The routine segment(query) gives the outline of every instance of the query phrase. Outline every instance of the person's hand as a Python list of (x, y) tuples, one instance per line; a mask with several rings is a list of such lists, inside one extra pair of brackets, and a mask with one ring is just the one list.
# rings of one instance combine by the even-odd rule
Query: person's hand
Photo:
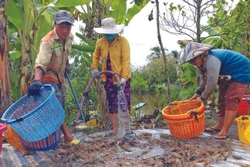
[(199, 97), (201, 96), (199, 94), (195, 94), (188, 100), (194, 100), (198, 98)]
[(40, 80), (34, 80), (32, 84), (28, 87), (28, 96), (33, 95), (39, 95), (40, 89), (42, 86), (42, 84)]
[(196, 98), (196, 102), (199, 103), (203, 102), (202, 101), (201, 97), (200, 96)]
[(118, 86), (116, 87), (124, 89), (126, 84), (126, 79), (125, 78), (121, 78), (120, 82), (116, 85)]
[(92, 72), (92, 78), (95, 78), (96, 79), (100, 77), (99, 73), (100, 73), (98, 69), (93, 69)]

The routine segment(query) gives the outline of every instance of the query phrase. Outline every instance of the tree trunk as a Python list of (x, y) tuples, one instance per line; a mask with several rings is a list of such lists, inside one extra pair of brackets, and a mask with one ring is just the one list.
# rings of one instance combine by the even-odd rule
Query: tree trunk
[(159, 10), (159, 2), (160, 1), (156, 0), (157, 18), (157, 22), (156, 20), (157, 25), (157, 29), (158, 39), (161, 49), (163, 56), (165, 68), (167, 82), (168, 88), (168, 105), (171, 101), (171, 87), (168, 68), (168, 63), (166, 59), (165, 48), (164, 50), (163, 44), (161, 39), (160, 30), (159, 15), (160, 11)]
[(96, 88), (99, 99), (101, 115), (101, 122), (103, 126), (104, 129), (110, 129), (111, 127), (111, 123), (109, 111), (108, 104), (106, 97), (106, 92), (104, 86), (104, 85), (101, 78), (96, 80)]
[[(110, 129), (111, 127), (111, 123), (109, 111), (108, 107), (108, 103), (106, 97), (106, 92), (103, 83), (101, 79), (96, 79), (96, 88), (99, 99), (100, 108), (101, 118), (101, 122), (104, 129)], [(100, 26), (101, 18), (102, 18), (100, 10), (101, 11), (104, 9), (101, 9), (101, 5), (100, 5), (98, 0), (94, 0), (96, 9), (95, 10), (94, 23), (94, 27), (98, 27)], [(92, 32), (91, 34), (93, 34)]]
[(12, 104), (12, 101), (10, 87), (9, 71), (8, 52), (8, 47), (7, 28), (7, 20), (6, 16), (4, 12), (4, 6), (7, 1), (1, 1), (0, 8), (0, 9), (2, 12), (0, 14), (0, 47), (0, 116), (2, 116), (2, 115), (7, 108)]
[(21, 79), (21, 96), (23, 96), (27, 94), (28, 85), (28, 81), (29, 82), (27, 78), (28, 74), (28, 67), (29, 59), (30, 55), (27, 53), (31, 53), (29, 49), (29, 41), (25, 36), (24, 32), (23, 31), (19, 29), (19, 33), (22, 45), (22, 62)]

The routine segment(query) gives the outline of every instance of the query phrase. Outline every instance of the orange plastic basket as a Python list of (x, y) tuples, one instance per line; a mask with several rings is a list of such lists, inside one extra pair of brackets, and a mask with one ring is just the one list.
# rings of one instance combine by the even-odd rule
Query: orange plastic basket
[(22, 151), (26, 151), (26, 150), (23, 146), (21, 142), (21, 140), (19, 136), (16, 131), (12, 128), (11, 127), (10, 125), (6, 124), (7, 125), (7, 129), (4, 133), (4, 137), (9, 144), (14, 147)]
[(5, 130), (6, 132), (7, 126), (4, 124), (0, 123), (0, 155), (2, 152), (2, 135)]
[(198, 103), (194, 100), (185, 100), (183, 101), (176, 101), (165, 107), (162, 111), (162, 115), (165, 121), (167, 122), (171, 135), (178, 138), (193, 138), (203, 133), (205, 127), (204, 110), (205, 112), (204, 102)]

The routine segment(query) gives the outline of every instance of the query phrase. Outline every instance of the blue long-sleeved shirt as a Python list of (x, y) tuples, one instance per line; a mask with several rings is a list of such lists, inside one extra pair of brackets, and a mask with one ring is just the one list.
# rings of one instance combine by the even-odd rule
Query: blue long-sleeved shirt
[(211, 50), (207, 53), (209, 54), (202, 67), (204, 71), (203, 72), (199, 71), (201, 75), (201, 81), (198, 90), (202, 92), (201, 97), (202, 95), (202, 98), (206, 99), (211, 95), (215, 88), (218, 82), (219, 75), (230, 75), (232, 81), (248, 84), (250, 84), (250, 61), (248, 58), (241, 54), (237, 52), (229, 50), (221, 49), (213, 49), (215, 50)]

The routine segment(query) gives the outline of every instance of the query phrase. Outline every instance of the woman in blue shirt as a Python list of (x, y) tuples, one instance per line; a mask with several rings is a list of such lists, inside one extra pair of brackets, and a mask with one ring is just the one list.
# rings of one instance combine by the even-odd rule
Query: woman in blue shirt
[(206, 131), (220, 132), (214, 136), (217, 139), (224, 139), (228, 138), (228, 133), (229, 129), (233, 122), (236, 116), (239, 103), (246, 91), (248, 84), (250, 84), (250, 62), (248, 58), (241, 54), (230, 50), (222, 49), (212, 49), (212, 46), (193, 42), (191, 42), (186, 45), (183, 54), (180, 59), (180, 64), (188, 62), (195, 66), (198, 70), (200, 78), (200, 82), (196, 92), (190, 99), (196, 99), (197, 102), (200, 102), (209, 98), (215, 89), (217, 84), (219, 85), (218, 117), (218, 123), (212, 127), (206, 128)]

